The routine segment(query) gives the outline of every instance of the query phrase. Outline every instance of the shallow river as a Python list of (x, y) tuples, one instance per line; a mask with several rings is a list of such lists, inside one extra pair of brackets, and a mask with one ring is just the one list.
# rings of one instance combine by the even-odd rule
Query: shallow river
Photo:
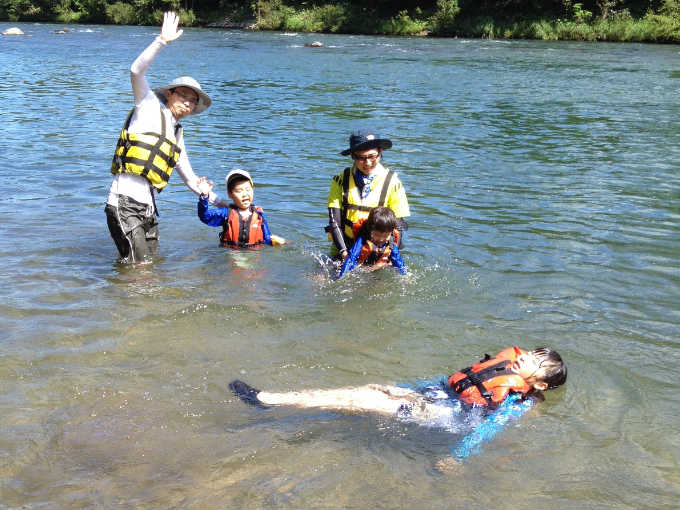
[[(679, 46), (334, 36), (190, 29), (160, 55), (148, 73), (152, 85), (158, 86), (183, 73), (196, 76), (215, 101), (207, 112), (184, 122), (188, 151), (197, 173), (214, 179), (223, 190), (224, 175), (234, 166), (251, 170), (256, 183), (256, 202), (265, 208), (273, 231), (294, 241), (290, 246), (240, 254), (217, 246), (217, 230), (196, 219), (196, 197), (175, 177), (159, 199), (162, 250), (153, 264), (137, 267), (119, 266), (102, 211), (110, 182), (110, 156), (131, 100), (127, 69), (157, 28), (80, 26), (56, 35), (57, 25), (21, 24), (28, 37), (0, 37), (0, 98), (4, 127), (0, 200), (0, 359), (0, 508), (543, 508), (675, 508), (680, 494), (680, 223)], [(438, 468), (461, 434), (382, 418), (325, 411), (251, 408), (232, 397), (227, 384), (236, 376), (264, 389), (329, 388), (370, 383), (409, 383), (445, 375), (512, 344), (557, 348), (569, 365), (569, 381), (449, 473)], [(369, 125), (394, 141), (383, 162), (398, 172), (407, 190), (412, 212), (403, 255), (411, 273), (404, 279), (389, 270), (330, 282), (318, 260), (327, 252), (325, 202), (331, 177), (348, 164), (341, 155), (351, 129)], [(303, 47), (317, 39), (324, 48)]]

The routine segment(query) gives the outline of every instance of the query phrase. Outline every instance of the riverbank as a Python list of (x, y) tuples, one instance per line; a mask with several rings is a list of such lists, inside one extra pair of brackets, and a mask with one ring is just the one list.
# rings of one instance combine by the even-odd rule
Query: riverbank
[(680, 13), (670, 12), (656, 13), (648, 9), (641, 17), (634, 17), (628, 9), (606, 12), (600, 16), (584, 9), (580, 3), (571, 4), (568, 11), (562, 17), (546, 14), (530, 17), (526, 13), (517, 12), (510, 16), (502, 11), (491, 13), (467, 11), (459, 7), (457, 0), (439, 0), (434, 10), (403, 10), (389, 17), (382, 17), (373, 12), (347, 4), (290, 7), (277, 2), (261, 2), (268, 7), (259, 10), (255, 19), (248, 20), (247, 28), (258, 30), (273, 30), (314, 33), (335, 33), (373, 35), (452, 37), (496, 39), (517, 39), (676, 43), (680, 40)]
[(457, 28), (456, 36), (475, 38), (504, 39), (528, 39), (550, 41), (592, 41), (668, 43), (680, 43), (680, 21), (668, 16), (649, 14), (641, 19), (633, 19), (629, 14), (593, 22), (559, 19), (543, 19), (530, 21), (500, 22), (487, 18), (481, 18), (461, 21)]
[[(219, 8), (204, 5), (201, 9), (179, 9), (182, 25), (232, 29), (317, 33), (478, 38), (673, 43), (680, 43), (680, 6), (675, 7), (675, 0), (668, 0), (658, 11), (634, 9), (634, 2), (618, 1), (618, 10), (597, 11), (585, 9), (581, 3), (565, 3), (559, 12), (539, 11), (524, 12), (515, 10), (492, 9), (494, 2), (486, 2), (484, 7), (459, 6), (458, 0), (439, 0), (406, 10), (398, 10), (404, 2), (368, 7), (349, 1), (330, 4), (274, 0), (261, 0), (252, 4), (239, 2), (219, 2)], [(47, 21), (61, 23), (91, 23), (129, 25), (159, 25), (163, 11), (145, 8), (121, 1), (112, 4), (102, 3), (89, 3), (76, 10), (76, 5), (69, 2), (46, 2), (42, 0), (28, 0), (32, 8), (13, 8), (15, 1), (11, 0), (0, 8), (0, 19), (8, 21)]]

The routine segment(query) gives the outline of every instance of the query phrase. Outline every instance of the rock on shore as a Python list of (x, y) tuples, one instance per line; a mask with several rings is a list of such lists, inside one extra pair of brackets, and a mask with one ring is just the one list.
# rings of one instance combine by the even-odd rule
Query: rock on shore
[(7, 29), (2, 32), (2, 35), (8, 35), (6, 36), (15, 35), (24, 35), (23, 31), (16, 27), (12, 27)]

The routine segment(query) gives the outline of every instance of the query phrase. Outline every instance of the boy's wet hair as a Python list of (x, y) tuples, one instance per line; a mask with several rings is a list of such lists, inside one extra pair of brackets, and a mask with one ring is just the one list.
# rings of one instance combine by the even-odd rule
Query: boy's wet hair
[(370, 232), (374, 230), (381, 232), (391, 232), (397, 228), (397, 220), (393, 211), (388, 207), (376, 207), (370, 211), (368, 218), (362, 227), (362, 235), (366, 238), (370, 238)]
[(533, 349), (531, 352), (539, 361), (539, 368), (536, 373), (537, 380), (544, 382), (548, 385), (547, 389), (553, 389), (565, 384), (567, 377), (567, 367), (559, 354), (555, 351), (544, 347)]

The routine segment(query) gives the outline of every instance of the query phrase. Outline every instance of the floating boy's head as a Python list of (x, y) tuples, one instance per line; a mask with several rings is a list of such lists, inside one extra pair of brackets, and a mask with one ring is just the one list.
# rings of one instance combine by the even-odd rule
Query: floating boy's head
[(239, 169), (234, 169), (228, 173), (225, 179), (229, 198), (233, 201), (235, 206), (240, 210), (246, 210), (252, 205), (254, 192), (252, 179), (250, 175), (247, 171)]
[(370, 211), (369, 215), (362, 229), (364, 235), (370, 239), (374, 243), (378, 245), (383, 245), (388, 241), (390, 236), (397, 226), (397, 219), (392, 209), (385, 207), (376, 207)]
[(561, 357), (557, 352), (547, 348), (538, 348), (519, 355), (516, 360), (511, 366), (511, 370), (515, 373), (521, 376), (535, 389), (541, 391), (556, 388), (565, 383), (567, 378), (567, 368)]

